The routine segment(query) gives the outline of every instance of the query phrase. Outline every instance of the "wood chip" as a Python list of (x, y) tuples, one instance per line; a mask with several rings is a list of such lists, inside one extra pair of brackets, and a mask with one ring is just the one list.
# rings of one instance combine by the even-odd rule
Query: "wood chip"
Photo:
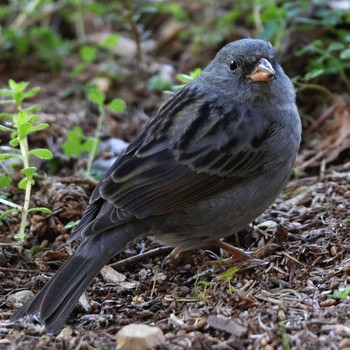
[(329, 307), (334, 305), (338, 303), (337, 302), (335, 299), (327, 299), (325, 300), (321, 302), (320, 301), (320, 306), (323, 307)]

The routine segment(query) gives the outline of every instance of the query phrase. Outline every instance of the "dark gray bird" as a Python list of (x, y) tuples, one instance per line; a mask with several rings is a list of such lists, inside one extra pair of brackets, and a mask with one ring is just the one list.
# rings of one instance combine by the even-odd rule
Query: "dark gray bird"
[(243, 39), (226, 45), (198, 77), (164, 103), (143, 130), (116, 161), (96, 188), (72, 239), (82, 236), (82, 241), (77, 250), (63, 265), (35, 298), (23, 306), (11, 319), (16, 320), (25, 316), (38, 314), (48, 333), (59, 333), (81, 295), (104, 265), (128, 244), (145, 236), (152, 236), (159, 242), (187, 249), (202, 246), (209, 242), (221, 239), (242, 229), (263, 212), (276, 198), (288, 181), (299, 146), (301, 135), (301, 125), (295, 101), (295, 94), (292, 84), (278, 63), (274, 49), (269, 43), (261, 40)]

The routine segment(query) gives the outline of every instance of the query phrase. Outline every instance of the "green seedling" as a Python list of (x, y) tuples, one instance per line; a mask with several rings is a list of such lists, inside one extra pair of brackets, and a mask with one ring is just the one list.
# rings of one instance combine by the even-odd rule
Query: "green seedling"
[(165, 91), (166, 93), (171, 94), (172, 94), (177, 91), (180, 90), (186, 85), (192, 81), (197, 77), (198, 77), (202, 70), (200, 68), (196, 68), (196, 69), (188, 74), (178, 74), (176, 75), (177, 79), (183, 84), (175, 85), (173, 86), (171, 90), (172, 91)]
[(32, 187), (35, 183), (34, 178), (38, 168), (30, 166), (30, 157), (33, 156), (44, 159), (52, 159), (52, 152), (47, 149), (29, 149), (28, 140), (28, 135), (33, 132), (47, 128), (49, 125), (46, 123), (35, 124), (40, 119), (35, 113), (41, 109), (37, 106), (33, 106), (23, 109), (23, 101), (35, 95), (39, 92), (40, 88), (37, 87), (27, 90), (29, 83), (25, 82), (21, 82), (17, 83), (13, 80), (9, 80), (8, 89), (0, 89), (0, 96), (3, 98), (0, 104), (15, 104), (17, 111), (16, 113), (0, 113), (0, 119), (2, 123), (0, 126), (1, 131), (9, 133), (11, 139), (8, 146), (1, 146), (0, 161), (1, 166), (5, 173), (1, 175), (1, 187), (5, 187), (9, 185), (11, 181), (11, 177), (4, 163), (7, 159), (16, 159), (20, 161), (22, 165), (20, 172), (23, 176), (22, 180), (18, 183), (18, 187), (25, 191), (24, 201), (23, 205), (16, 204), (2, 197), (0, 198), (0, 202), (12, 208), (3, 212), (0, 216), (0, 220), (16, 212), (20, 212), (22, 214), (19, 232), (15, 235), (15, 239), (21, 241), (28, 237), (25, 233), (28, 214), (32, 212), (39, 212), (51, 214), (51, 210), (44, 208), (29, 208)]
[(235, 292), (237, 290), (231, 286), (231, 281), (233, 278), (233, 277), (239, 269), (238, 267), (232, 267), (222, 273), (216, 278), (219, 280), (225, 281), (228, 285), (228, 288), (231, 293)]
[(200, 300), (205, 300), (207, 296), (207, 294), (208, 288), (209, 288), (215, 285), (215, 282), (213, 281), (207, 281), (199, 280), (199, 278), (198, 276), (194, 285), (194, 289), (195, 297), (196, 297)]
[(326, 295), (330, 298), (345, 300), (348, 296), (350, 293), (350, 288), (346, 288), (344, 289), (335, 291), (334, 293)]
[(342, 82), (343, 82), (348, 91), (350, 91), (350, 81), (345, 71), (350, 68), (350, 46), (340, 42), (334, 42), (327, 46), (320, 40), (316, 40), (297, 52), (296, 56), (308, 55), (316, 57), (310, 60), (308, 66), (308, 71), (303, 78), (306, 83), (325, 75), (337, 74)]
[(86, 176), (90, 176), (92, 164), (94, 158), (97, 152), (97, 148), (99, 143), (99, 137), (101, 130), (103, 121), (106, 113), (106, 109), (110, 109), (116, 113), (121, 113), (125, 111), (126, 107), (125, 101), (119, 98), (115, 98), (108, 103), (106, 103), (106, 95), (95, 86), (90, 86), (87, 91), (87, 98), (89, 102), (96, 105), (99, 113), (94, 137), (86, 137), (80, 127), (75, 127), (67, 133), (67, 140), (63, 144), (63, 148), (65, 155), (78, 157), (84, 153), (88, 153), (89, 155), (86, 172)]
[(85, 136), (81, 128), (79, 127), (74, 127), (73, 129), (67, 132), (67, 140), (63, 143), (62, 147), (65, 155), (72, 157), (79, 157), (84, 153), (88, 153), (92, 149), (94, 141), (93, 137)]

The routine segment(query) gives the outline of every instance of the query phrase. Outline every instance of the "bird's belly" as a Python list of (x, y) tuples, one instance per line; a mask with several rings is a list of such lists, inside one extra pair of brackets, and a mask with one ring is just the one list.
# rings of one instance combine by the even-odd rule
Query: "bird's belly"
[(153, 222), (152, 233), (157, 240), (164, 244), (183, 247), (188, 249), (205, 245), (208, 241), (220, 239), (235, 233), (244, 228), (268, 208), (279, 194), (288, 180), (289, 174), (285, 172), (285, 176), (281, 177), (280, 173), (276, 172), (263, 175), (259, 178), (241, 183), (224, 192), (188, 206), (181, 210), (173, 213), (160, 216)]

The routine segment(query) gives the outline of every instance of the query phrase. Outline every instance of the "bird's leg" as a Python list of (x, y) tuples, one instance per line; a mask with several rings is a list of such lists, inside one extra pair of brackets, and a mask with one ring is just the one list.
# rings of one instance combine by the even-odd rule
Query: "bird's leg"
[[(252, 258), (253, 257), (246, 253), (241, 249), (235, 247), (229, 244), (219, 240), (212, 240), (214, 241), (210, 241), (208, 245), (211, 245), (224, 250), (231, 255), (230, 259), (228, 260), (236, 262), (241, 261), (246, 261)], [(167, 264), (172, 264), (178, 259), (180, 255), (185, 249), (177, 246), (172, 250), (170, 254), (165, 257), (162, 263), (162, 267), (163, 267)]]
[(210, 242), (213, 245), (224, 250), (231, 255), (231, 256), (230, 260), (237, 261), (244, 261), (248, 260), (252, 258), (249, 254), (246, 253), (242, 250), (229, 244), (219, 240), (215, 240)]
[(178, 246), (176, 246), (164, 259), (161, 265), (162, 269), (166, 264), (173, 264), (178, 258), (181, 253), (181, 252), (185, 249)]

